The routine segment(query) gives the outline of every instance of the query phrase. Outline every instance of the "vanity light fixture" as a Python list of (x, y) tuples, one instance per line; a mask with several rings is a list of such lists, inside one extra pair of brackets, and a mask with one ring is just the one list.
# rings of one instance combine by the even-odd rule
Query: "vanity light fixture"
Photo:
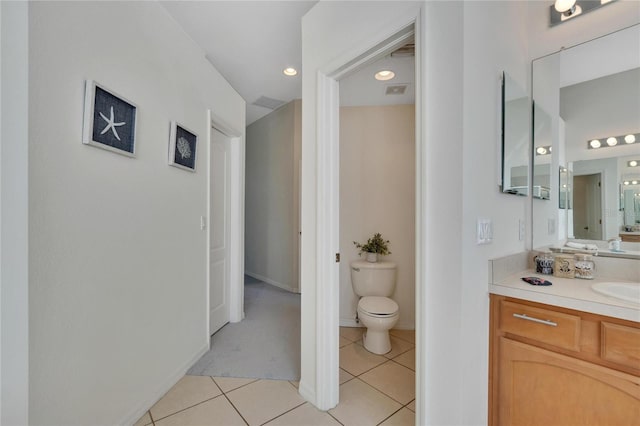
[(537, 155), (546, 155), (551, 153), (552, 151), (552, 146), (550, 145), (546, 145), (548, 146), (540, 146), (535, 149), (536, 156)]
[(554, 26), (568, 20), (592, 11), (615, 1), (616, 0), (599, 0), (601, 1), (593, 0), (556, 0), (554, 4), (550, 6), (550, 26)]
[(631, 161), (627, 161), (627, 166), (630, 167), (638, 167), (640, 163), (640, 160), (629, 160)]
[[(628, 145), (636, 143), (640, 140), (640, 133), (633, 134), (629, 134), (622, 136), (613, 136), (604, 138), (588, 140), (587, 144), (589, 149), (594, 149)], [(626, 141), (623, 145), (618, 142), (622, 140)], [(601, 143), (602, 139), (606, 141), (606, 143)]]
[(389, 70), (382, 70), (380, 71), (379, 71), (374, 75), (375, 79), (381, 81), (385, 81), (393, 79), (395, 77), (395, 73), (393, 71)]

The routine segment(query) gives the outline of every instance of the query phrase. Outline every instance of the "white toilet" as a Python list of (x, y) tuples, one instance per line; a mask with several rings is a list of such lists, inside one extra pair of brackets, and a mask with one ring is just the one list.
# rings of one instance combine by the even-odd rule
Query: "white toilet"
[(368, 351), (377, 354), (385, 354), (391, 350), (389, 331), (397, 322), (399, 318), (399, 308), (397, 303), (389, 297), (394, 293), (396, 282), (396, 264), (392, 262), (379, 262), (373, 263), (365, 261), (353, 261), (351, 265), (351, 280), (353, 289), (356, 295), (360, 296), (357, 308), (358, 318), (367, 329), (363, 336), (364, 346)]

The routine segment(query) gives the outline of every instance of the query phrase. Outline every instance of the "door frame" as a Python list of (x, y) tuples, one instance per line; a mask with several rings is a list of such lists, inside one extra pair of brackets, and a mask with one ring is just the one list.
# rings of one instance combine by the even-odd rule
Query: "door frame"
[[(207, 113), (208, 130), (207, 135), (207, 193), (206, 222), (210, 223), (211, 213), (210, 203), (211, 199), (211, 158), (212, 130), (215, 129), (230, 138), (230, 170), (229, 253), (229, 322), (240, 322), (244, 317), (244, 190), (245, 158), (245, 140), (243, 131), (229, 124), (209, 109)], [(209, 317), (210, 304), (209, 300), (210, 294), (210, 268), (209, 259), (211, 246), (210, 235), (207, 229), (206, 244), (206, 319), (207, 341), (210, 342)]]
[(421, 187), (424, 172), (422, 111), (425, 101), (421, 87), (422, 74), (421, 51), (421, 11), (406, 19), (376, 41), (364, 40), (356, 48), (360, 53), (346, 60), (342, 59), (325, 67), (317, 73), (317, 207), (316, 283), (328, 283), (316, 287), (316, 406), (324, 410), (337, 406), (339, 399), (339, 350), (338, 346), (339, 326), (339, 264), (335, 262), (334, 254), (339, 252), (339, 106), (338, 81), (358, 68), (371, 62), (396, 46), (400, 46), (411, 34), (415, 37), (415, 124), (416, 170), (415, 174), (416, 218), (415, 231), (417, 236), (415, 249), (416, 315), (416, 386), (417, 420), (424, 411), (419, 393), (424, 387), (425, 378), (421, 360), (425, 352), (420, 335), (424, 319), (418, 306), (423, 294), (420, 284), (423, 275), (421, 258), (425, 242), (422, 238), (424, 201)]

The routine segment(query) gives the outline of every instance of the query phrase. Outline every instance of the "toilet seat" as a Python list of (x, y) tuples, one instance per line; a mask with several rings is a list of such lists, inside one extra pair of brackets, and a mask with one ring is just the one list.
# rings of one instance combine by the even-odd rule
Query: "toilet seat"
[(373, 296), (366, 296), (361, 298), (358, 304), (358, 308), (363, 313), (370, 316), (381, 318), (393, 316), (398, 313), (399, 307), (395, 301), (387, 297)]

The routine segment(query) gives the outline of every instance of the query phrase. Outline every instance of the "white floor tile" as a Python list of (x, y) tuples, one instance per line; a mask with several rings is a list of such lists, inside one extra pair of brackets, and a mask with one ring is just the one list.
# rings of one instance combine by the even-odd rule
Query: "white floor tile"
[(415, 426), (415, 413), (411, 411), (406, 408), (402, 408), (402, 409), (380, 424), (380, 426)]
[(210, 376), (192, 376), (186, 375), (150, 409), (151, 414), (154, 420), (157, 420), (204, 401), (215, 397), (222, 394)]
[(207, 401), (155, 422), (155, 426), (247, 426), (242, 418), (225, 397), (221, 395), (211, 400)]
[(357, 376), (370, 369), (387, 361), (385, 357), (380, 355), (374, 354), (366, 350), (363, 346), (354, 343), (339, 349), (339, 366), (352, 375)]
[(229, 399), (250, 425), (260, 425), (304, 403), (304, 399), (299, 395), (297, 391), (288, 381), (266, 380), (259, 380), (243, 387), (237, 389), (226, 394)]
[(388, 417), (402, 406), (395, 401), (373, 388), (357, 378), (356, 378), (340, 386), (340, 401), (337, 407), (329, 411), (339, 422), (346, 426), (363, 426), (376, 425)]
[(340, 426), (340, 423), (338, 422), (328, 414), (317, 409), (313, 405), (306, 403), (302, 405), (267, 423), (268, 426), (328, 426)]
[(408, 403), (415, 398), (415, 373), (408, 368), (391, 361), (389, 361), (365, 373), (359, 377), (363, 381), (389, 396), (403, 405)]

